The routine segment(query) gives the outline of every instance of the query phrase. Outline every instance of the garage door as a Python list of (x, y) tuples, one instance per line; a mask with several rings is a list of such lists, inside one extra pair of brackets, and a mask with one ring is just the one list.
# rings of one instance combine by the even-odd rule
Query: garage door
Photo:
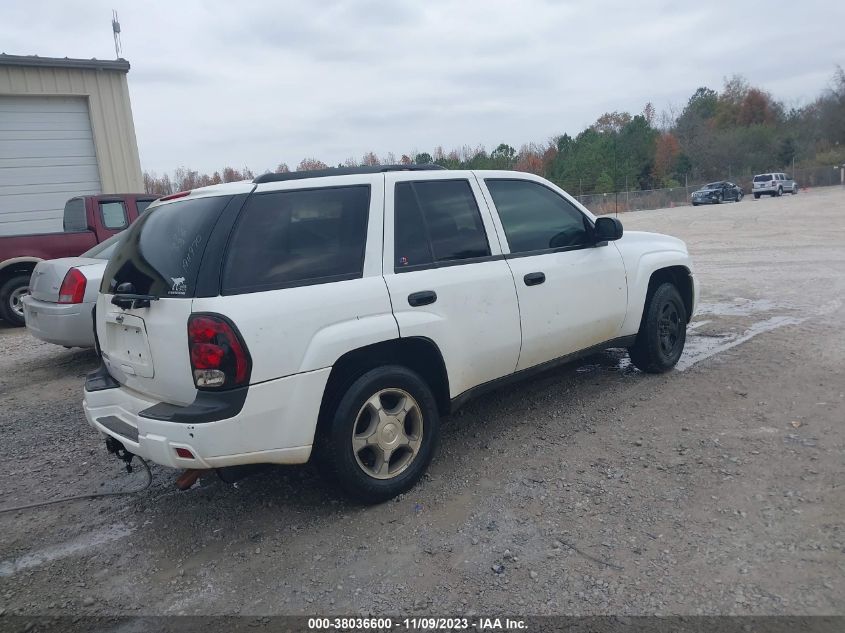
[(65, 202), (72, 196), (101, 193), (101, 188), (86, 98), (60, 97), (0, 96), (0, 236), (62, 230), (62, 215)]

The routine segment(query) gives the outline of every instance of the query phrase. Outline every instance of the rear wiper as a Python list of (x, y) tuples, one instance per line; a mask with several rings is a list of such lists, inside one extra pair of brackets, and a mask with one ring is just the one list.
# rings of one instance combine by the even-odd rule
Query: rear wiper
[(137, 294), (134, 285), (130, 282), (123, 282), (115, 287), (115, 293), (111, 301), (111, 303), (123, 309), (150, 308), (150, 301), (157, 301), (159, 297), (147, 294)]
[(159, 300), (159, 297), (151, 295), (138, 294), (120, 293), (113, 296), (111, 300), (111, 303), (123, 309), (150, 308), (150, 302)]

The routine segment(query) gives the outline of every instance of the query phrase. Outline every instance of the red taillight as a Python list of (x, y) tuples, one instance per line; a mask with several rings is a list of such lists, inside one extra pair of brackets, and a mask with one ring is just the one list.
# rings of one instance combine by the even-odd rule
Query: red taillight
[(82, 303), (84, 297), (87, 281), (85, 276), (76, 268), (71, 268), (65, 276), (60, 288), (58, 303), (65, 304), (75, 304)]
[(185, 191), (182, 191), (171, 194), (164, 196), (159, 199), (161, 201), (166, 201), (180, 198), (188, 196), (192, 192), (189, 190)]
[(178, 457), (186, 459), (194, 459), (194, 457), (190, 450), (180, 447), (176, 447), (175, 451)]
[(248, 383), (251, 366), (251, 361), (246, 347), (233, 324), (220, 315), (198, 314), (190, 317), (188, 324), (189, 352), (195, 385), (199, 388), (229, 388), (244, 385)]

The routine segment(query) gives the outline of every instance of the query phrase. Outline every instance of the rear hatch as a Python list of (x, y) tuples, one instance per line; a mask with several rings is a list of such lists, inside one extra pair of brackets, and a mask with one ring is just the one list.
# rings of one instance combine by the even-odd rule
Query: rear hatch
[(59, 299), (59, 291), (67, 273), (73, 268), (82, 269), (86, 266), (104, 263), (99, 259), (95, 259), (79, 257), (70, 257), (39, 262), (34, 269), (30, 282), (30, 294), (36, 299), (47, 302), (57, 303)]
[[(200, 265), (209, 237), (218, 219), (232, 196), (194, 196), (181, 198), (152, 207), (127, 230), (126, 237), (110, 260), (104, 275), (97, 306), (97, 332), (104, 362), (112, 376), (124, 386), (150, 399), (177, 404), (190, 404), (196, 395), (188, 351), (187, 325), (196, 291)], [(125, 298), (130, 295), (147, 297), (133, 304)]]

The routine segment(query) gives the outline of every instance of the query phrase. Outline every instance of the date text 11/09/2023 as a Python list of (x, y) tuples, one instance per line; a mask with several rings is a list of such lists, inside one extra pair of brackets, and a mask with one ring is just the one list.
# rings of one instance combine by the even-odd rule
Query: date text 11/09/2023
[(389, 631), (393, 629), (420, 630), (462, 630), (469, 629), (499, 631), (518, 631), (526, 629), (526, 624), (524, 620), (518, 618), (480, 617), (469, 618), (463, 617), (418, 617), (394, 619), (390, 618), (369, 617), (349, 617), (321, 618), (308, 618), (308, 630), (342, 630), (347, 631), (362, 630)]

